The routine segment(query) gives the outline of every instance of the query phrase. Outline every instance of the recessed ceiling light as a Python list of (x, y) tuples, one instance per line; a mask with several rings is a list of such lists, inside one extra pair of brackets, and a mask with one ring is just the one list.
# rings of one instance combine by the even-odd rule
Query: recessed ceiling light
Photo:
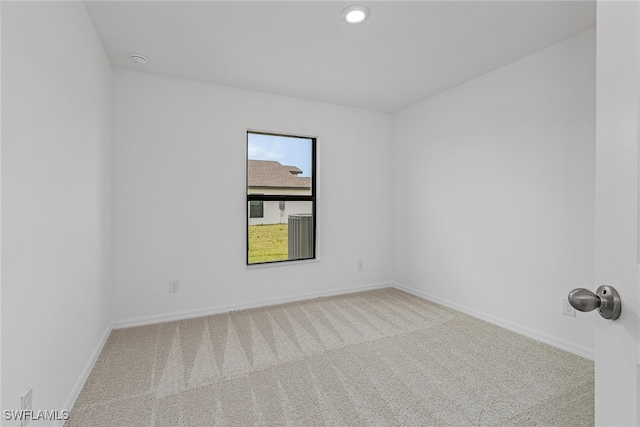
[(143, 66), (147, 64), (148, 60), (148, 58), (143, 55), (135, 53), (133, 53), (129, 55), (132, 62), (136, 65), (141, 65)]
[(366, 20), (370, 13), (369, 9), (363, 5), (351, 5), (343, 10), (341, 15), (342, 19), (351, 24), (355, 24), (360, 23)]

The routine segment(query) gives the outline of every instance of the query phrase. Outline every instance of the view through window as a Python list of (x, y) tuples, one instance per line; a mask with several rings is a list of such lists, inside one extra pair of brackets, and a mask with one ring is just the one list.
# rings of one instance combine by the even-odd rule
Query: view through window
[(247, 131), (247, 265), (256, 264), (311, 259), (315, 258), (315, 218), (316, 206), (315, 183), (315, 154), (316, 142), (315, 138)]

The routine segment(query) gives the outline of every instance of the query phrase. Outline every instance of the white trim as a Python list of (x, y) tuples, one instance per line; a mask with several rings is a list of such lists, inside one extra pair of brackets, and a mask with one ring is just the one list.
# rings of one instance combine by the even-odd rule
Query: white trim
[[(637, 365), (636, 370), (636, 385), (638, 388), (639, 391), (640, 389), (640, 361)], [(636, 419), (640, 420), (640, 404), (638, 405), (637, 406), (638, 418)]]
[[(66, 401), (61, 409), (71, 412), (75, 403), (87, 380), (98, 358), (101, 353), (106, 342), (113, 328), (113, 324), (111, 323), (107, 325), (107, 326), (102, 336), (98, 342), (85, 367)], [(60, 427), (64, 426), (65, 422), (64, 420), (57, 420), (54, 424), (55, 427)]]
[(187, 319), (240, 310), (298, 301), (345, 294), (388, 287), (393, 287), (392, 282), (379, 282), (366, 285), (322, 291), (283, 297), (268, 298), (242, 303), (238, 303), (183, 311), (157, 315), (146, 316), (116, 321), (112, 323), (112, 329), (119, 329)]
[(269, 268), (281, 266), (285, 266), (299, 265), (311, 263), (316, 263), (320, 262), (319, 257), (315, 256), (317, 257), (311, 259), (291, 260), (284, 260), (276, 262), (270, 262), (251, 264), (246, 265), (246, 269), (248, 270), (264, 268)]
[(563, 350), (590, 360), (595, 360), (594, 350), (588, 347), (580, 345), (547, 333), (488, 314), (438, 297), (395, 282), (391, 282), (393, 287), (411, 294), (447, 307), (493, 324), (525, 336)]

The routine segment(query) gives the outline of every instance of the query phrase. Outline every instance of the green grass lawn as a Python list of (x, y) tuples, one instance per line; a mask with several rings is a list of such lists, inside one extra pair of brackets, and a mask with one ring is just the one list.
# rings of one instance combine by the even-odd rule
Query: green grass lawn
[(255, 263), (273, 261), (288, 260), (288, 224), (270, 224), (268, 225), (259, 225), (249, 226), (249, 263)]

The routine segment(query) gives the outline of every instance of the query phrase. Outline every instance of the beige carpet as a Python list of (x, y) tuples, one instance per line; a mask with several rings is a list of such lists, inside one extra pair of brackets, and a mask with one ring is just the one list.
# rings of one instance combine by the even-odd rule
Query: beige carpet
[(73, 409), (66, 426), (272, 426), (361, 425), (384, 426), (455, 426), (476, 425), (499, 426), (593, 426), (593, 363), (589, 361), (405, 293), (389, 288), (378, 290), (209, 316), (200, 318), (113, 331)]

